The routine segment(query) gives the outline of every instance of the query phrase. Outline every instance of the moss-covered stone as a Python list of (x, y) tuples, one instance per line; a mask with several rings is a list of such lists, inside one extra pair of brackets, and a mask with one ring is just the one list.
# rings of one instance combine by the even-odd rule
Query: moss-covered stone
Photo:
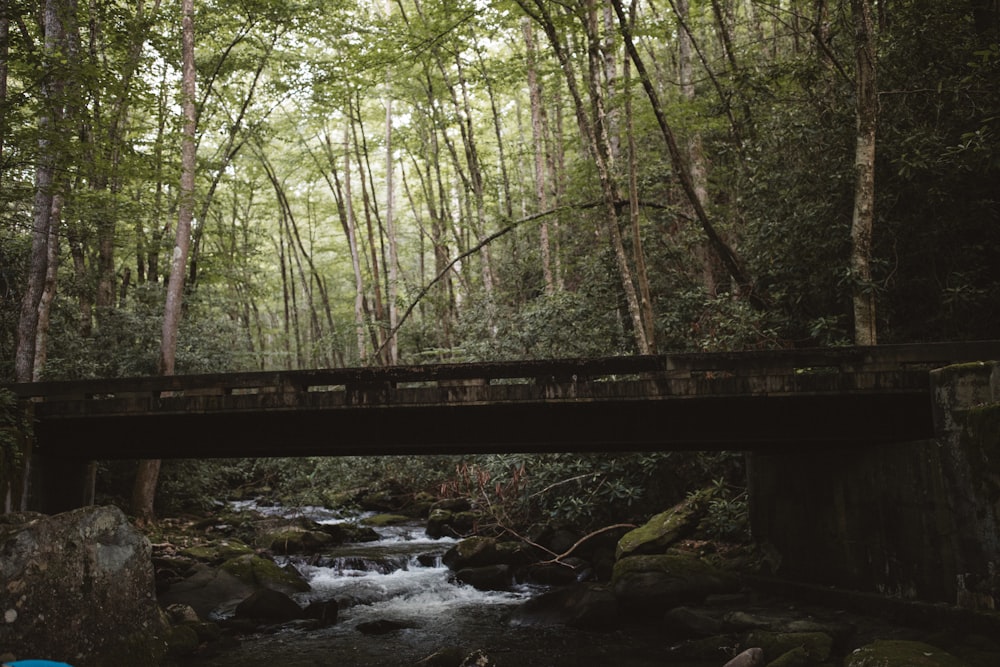
[(967, 663), (939, 648), (923, 642), (900, 640), (879, 640), (856, 650), (845, 659), (844, 667), (968, 667)]
[(695, 557), (675, 554), (630, 556), (617, 561), (612, 572), (612, 584), (624, 607), (637, 611), (660, 609), (701, 601), (708, 595), (736, 591), (739, 582), (732, 574), (722, 571)]
[(616, 550), (616, 560), (630, 555), (663, 553), (678, 540), (691, 533), (697, 526), (705, 512), (712, 495), (712, 489), (705, 489), (692, 495), (668, 510), (654, 516), (643, 525), (626, 533), (619, 541)]
[[(801, 649), (810, 661), (819, 662), (826, 660), (830, 655), (833, 643), (832, 636), (822, 632), (778, 632), (756, 631), (750, 634), (745, 642), (747, 646), (756, 646), (762, 648), (766, 660), (773, 661), (796, 649)], [(795, 664), (793, 661), (787, 664)]]
[(205, 562), (216, 563), (240, 556), (254, 553), (252, 548), (239, 540), (231, 539), (192, 546), (182, 550), (180, 554)]
[(166, 637), (168, 655), (175, 657), (179, 657), (192, 654), (198, 647), (200, 643), (198, 635), (195, 629), (186, 625), (179, 625), (171, 628)]
[(284, 592), (301, 592), (309, 590), (309, 585), (298, 572), (280, 567), (274, 561), (255, 555), (245, 555), (225, 561), (219, 568), (247, 584), (265, 587)]
[(810, 656), (808, 651), (803, 647), (800, 646), (792, 649), (782, 654), (777, 658), (767, 663), (767, 667), (805, 667), (810, 665), (818, 664)]
[(381, 527), (399, 524), (410, 520), (410, 517), (400, 514), (394, 514), (384, 513), (375, 515), (363, 519), (361, 523), (364, 525), (374, 527)]
[(462, 540), (456, 544), (443, 555), (443, 563), (452, 570), (458, 570), (471, 567), (478, 567), (498, 564), (498, 553), (496, 540), (488, 537), (475, 536)]

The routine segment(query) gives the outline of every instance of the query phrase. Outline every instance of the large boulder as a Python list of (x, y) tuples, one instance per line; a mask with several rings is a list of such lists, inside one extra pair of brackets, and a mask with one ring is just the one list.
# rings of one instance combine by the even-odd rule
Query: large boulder
[(692, 533), (697, 527), (705, 513), (713, 494), (712, 489), (706, 489), (693, 494), (670, 509), (654, 516), (641, 526), (628, 532), (619, 540), (616, 551), (616, 560), (631, 555), (665, 553), (674, 543)]
[(109, 667), (157, 664), (165, 652), (165, 628), (157, 605), (150, 543), (115, 506), (84, 508), (52, 516), (25, 512), (0, 517), (0, 647), (19, 658), (45, 658), (68, 662), (78, 667), (96, 666)]
[(922, 642), (902, 640), (879, 640), (855, 650), (844, 661), (844, 667), (967, 667), (967, 663), (941, 649)]
[(630, 556), (619, 560), (615, 565), (612, 578), (613, 589), (624, 611), (640, 613), (659, 612), (658, 618), (669, 609), (681, 605), (700, 602), (709, 595), (732, 592), (738, 589), (738, 579), (691, 555), (657, 555)]
[(511, 625), (519, 627), (544, 627), (564, 625), (589, 630), (612, 630), (619, 626), (618, 603), (614, 594), (606, 585), (582, 583), (555, 589), (530, 599), (515, 610), (510, 621)]

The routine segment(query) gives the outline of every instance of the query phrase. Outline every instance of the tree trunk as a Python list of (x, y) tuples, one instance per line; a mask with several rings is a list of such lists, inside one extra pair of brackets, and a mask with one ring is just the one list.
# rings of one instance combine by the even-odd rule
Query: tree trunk
[(742, 295), (746, 297), (754, 307), (761, 308), (765, 305), (762, 298), (753, 292), (753, 287), (738, 258), (730, 246), (721, 238), (700, 202), (685, 159), (679, 148), (675, 137), (642, 59), (632, 39), (631, 32), (620, 0), (611, 0), (619, 20), (619, 25), (627, 50), (645, 90), (668, 150), (674, 170), (686, 196), (694, 211), (695, 215), (708, 239), (710, 246), (723, 264)]
[[(544, 111), (541, 88), (538, 78), (536, 63), (536, 52), (533, 31), (529, 20), (525, 18), (522, 22), (522, 30), (526, 47), (527, 83), (528, 83), (534, 159), (534, 181), (537, 211), (548, 209), (544, 132)], [(555, 293), (555, 282), (552, 267), (548, 220), (543, 218), (539, 228), (539, 239), (543, 279), (546, 294)]]
[(851, 268), (853, 280), (854, 339), (856, 345), (873, 345), (877, 344), (875, 295), (870, 266), (875, 197), (875, 176), (876, 128), (878, 109), (876, 78), (875, 42), (870, 0), (851, 0), (855, 34), (856, 76), (856, 130), (855, 169), (856, 181), (851, 233)]
[(61, 68), (55, 66), (66, 50), (63, 18), (71, 18), (75, 7), (70, 8), (58, 0), (47, 0), (44, 4), (44, 54), (47, 66), (52, 63), (52, 68), (43, 79), (40, 88), (44, 110), (38, 120), (39, 136), (39, 156), (36, 169), (31, 252), (25, 291), (22, 300), (17, 332), (17, 345), (15, 355), (15, 380), (28, 383), (34, 377), (39, 325), (39, 309), (49, 268), (49, 240), (57, 234), (58, 219), (54, 219), (52, 215), (59, 149), (56, 145), (65, 113), (63, 94), (65, 83)]
[[(171, 261), (171, 269), (168, 282), (161, 341), (160, 372), (164, 375), (174, 375), (177, 339), (182, 311), (183, 289), (186, 274), (185, 270), (190, 243), (191, 228), (195, 199), (195, 177), (197, 120), (195, 102), (194, 29), (194, 0), (182, 0), (182, 49), (183, 59), (182, 82), (182, 102), (184, 118), (182, 144), (179, 206), (175, 245)], [(133, 489), (132, 510), (138, 522), (145, 523), (155, 520), (154, 502), (161, 461), (155, 459), (140, 461)]]

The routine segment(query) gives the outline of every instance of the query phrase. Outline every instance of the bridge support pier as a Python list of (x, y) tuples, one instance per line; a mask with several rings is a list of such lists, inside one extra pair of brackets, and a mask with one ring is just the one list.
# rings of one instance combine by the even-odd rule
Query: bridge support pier
[(753, 538), (772, 549), (776, 574), (801, 581), (918, 600), (948, 602), (968, 607), (994, 609), (1000, 605), (1000, 361), (946, 367), (931, 372), (936, 438), (920, 441), (849, 449), (771, 453), (757, 451), (748, 455)]

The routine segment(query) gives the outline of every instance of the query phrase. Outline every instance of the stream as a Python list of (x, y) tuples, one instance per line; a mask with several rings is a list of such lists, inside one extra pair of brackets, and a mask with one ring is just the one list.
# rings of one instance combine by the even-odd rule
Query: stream
[[(376, 528), (381, 539), (376, 542), (344, 545), (309, 560), (292, 556), (279, 560), (279, 564), (291, 563), (310, 581), (311, 590), (296, 597), (299, 604), (334, 599), (340, 604), (337, 623), (320, 629), (297, 629), (294, 624), (274, 632), (240, 636), (238, 644), (210, 656), (202, 656), (185, 664), (213, 667), (280, 665), (284, 667), (412, 665), (443, 649), (456, 649), (464, 656), (481, 649), (498, 667), (589, 666), (644, 667), (648, 666), (719, 667), (725, 661), (708, 663), (671, 660), (670, 644), (656, 632), (631, 629), (601, 633), (579, 631), (568, 627), (545, 628), (513, 626), (508, 622), (514, 608), (545, 589), (523, 585), (506, 592), (485, 592), (455, 581), (440, 558), (456, 541), (446, 538), (435, 540), (426, 537), (422, 523)], [(346, 520), (317, 509), (302, 512), (321, 523)], [(370, 623), (376, 631), (360, 631)]]

